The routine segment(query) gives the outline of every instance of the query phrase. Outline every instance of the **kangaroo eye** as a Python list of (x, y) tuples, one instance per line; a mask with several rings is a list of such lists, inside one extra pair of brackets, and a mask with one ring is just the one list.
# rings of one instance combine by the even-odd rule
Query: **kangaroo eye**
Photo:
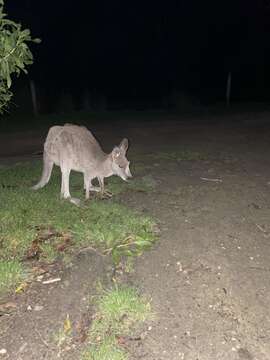
[(125, 167), (124, 165), (119, 165), (119, 166), (121, 169)]

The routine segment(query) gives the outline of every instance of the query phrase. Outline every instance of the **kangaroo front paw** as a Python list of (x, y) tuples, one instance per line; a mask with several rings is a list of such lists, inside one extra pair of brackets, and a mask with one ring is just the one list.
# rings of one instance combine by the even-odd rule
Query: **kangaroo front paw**
[(113, 196), (113, 193), (109, 191), (106, 190), (102, 193), (100, 193), (101, 199), (105, 199), (110, 198)]

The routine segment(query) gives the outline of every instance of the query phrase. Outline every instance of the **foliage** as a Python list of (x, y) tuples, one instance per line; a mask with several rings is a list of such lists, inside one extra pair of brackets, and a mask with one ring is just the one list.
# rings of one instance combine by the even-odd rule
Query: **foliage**
[(29, 29), (22, 29), (22, 25), (11, 20), (7, 19), (6, 15), (3, 10), (4, 6), (4, 0), (0, 0), (0, 114), (7, 108), (7, 105), (13, 95), (10, 89), (12, 82), (12, 74), (19, 76), (21, 72), (27, 73), (26, 66), (33, 63), (33, 56), (28, 45), (29, 42), (39, 43), (40, 39), (32, 39), (31, 34)]
[(97, 341), (99, 342), (108, 336), (116, 337), (129, 335), (135, 324), (139, 322), (144, 322), (150, 315), (150, 303), (140, 297), (136, 289), (129, 287), (118, 286), (116, 284), (112, 289), (104, 291), (104, 293), (97, 302), (97, 313), (90, 329), (90, 338), (93, 343)]
[(128, 354), (121, 348), (121, 339), (132, 334), (135, 328), (147, 319), (151, 317), (151, 308), (150, 303), (140, 296), (134, 288), (116, 286), (109, 290), (105, 291), (103, 295), (97, 300), (97, 312), (90, 328), (89, 336), (90, 344), (83, 355), (83, 360), (125, 360), (128, 358)]
[(89, 346), (83, 354), (82, 359), (83, 360), (109, 360), (107, 359), (114, 360), (127, 360), (127, 356), (126, 352), (119, 348), (116, 343), (115, 340), (116, 339), (108, 338), (100, 344), (96, 345)]
[(23, 270), (22, 265), (18, 262), (20, 261), (14, 260), (4, 261), (0, 259), (0, 295), (8, 291), (13, 287), (14, 288), (23, 278)]

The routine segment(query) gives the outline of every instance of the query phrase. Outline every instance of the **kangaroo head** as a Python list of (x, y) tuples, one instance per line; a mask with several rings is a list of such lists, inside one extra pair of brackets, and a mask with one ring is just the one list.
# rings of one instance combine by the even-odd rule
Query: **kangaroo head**
[(132, 177), (132, 175), (129, 168), (129, 162), (126, 157), (126, 153), (128, 148), (128, 141), (125, 137), (121, 142), (119, 146), (114, 147), (114, 148), (111, 154), (112, 156), (112, 165), (113, 175), (117, 175), (126, 181), (129, 177)]

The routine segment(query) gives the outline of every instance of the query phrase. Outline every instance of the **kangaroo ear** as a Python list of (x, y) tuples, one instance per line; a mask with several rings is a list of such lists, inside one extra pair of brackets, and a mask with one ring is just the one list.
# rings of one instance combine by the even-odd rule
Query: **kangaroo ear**
[(128, 139), (126, 138), (124, 138), (121, 142), (119, 146), (119, 148), (125, 152), (127, 151), (128, 147)]
[(112, 155), (113, 159), (115, 159), (120, 156), (121, 152), (120, 148), (116, 146), (117, 147), (114, 147), (112, 151)]

